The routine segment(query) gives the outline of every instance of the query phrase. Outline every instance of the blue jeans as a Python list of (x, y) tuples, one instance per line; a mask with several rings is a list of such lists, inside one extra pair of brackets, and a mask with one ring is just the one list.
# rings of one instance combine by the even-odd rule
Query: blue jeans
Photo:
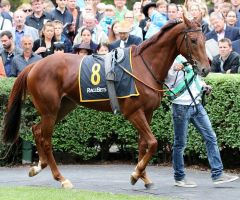
[(174, 135), (173, 156), (173, 160), (174, 176), (175, 180), (179, 181), (184, 179), (185, 175), (184, 168), (184, 160), (183, 155), (187, 140), (188, 129), (189, 121), (195, 126), (202, 136), (205, 142), (207, 153), (208, 160), (211, 168), (212, 178), (213, 180), (218, 178), (222, 173), (223, 169), (223, 165), (221, 159), (216, 136), (215, 132), (213, 130), (211, 123), (207, 114), (203, 106), (200, 104), (197, 105), (198, 113), (196, 113), (196, 106), (181, 105), (177, 104), (172, 104), (172, 114), (174, 129)]

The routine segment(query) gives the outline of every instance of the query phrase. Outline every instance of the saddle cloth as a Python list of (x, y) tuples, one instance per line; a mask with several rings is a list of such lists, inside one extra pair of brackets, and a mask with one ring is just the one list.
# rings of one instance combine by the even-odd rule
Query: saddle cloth
[[(80, 64), (79, 71), (79, 82), (80, 102), (108, 101), (109, 99), (108, 90), (107, 90), (104, 60), (104, 56), (96, 55), (88, 55), (83, 58)], [(116, 90), (117, 98), (127, 98), (133, 96), (138, 96), (139, 94), (134, 81), (134, 78), (125, 72), (121, 68), (117, 66), (120, 65), (126, 69), (130, 72), (132, 72), (131, 52), (129, 47), (124, 50), (125, 56), (123, 60), (118, 63), (116, 62), (113, 70), (115, 74), (115, 78), (114, 85)]]

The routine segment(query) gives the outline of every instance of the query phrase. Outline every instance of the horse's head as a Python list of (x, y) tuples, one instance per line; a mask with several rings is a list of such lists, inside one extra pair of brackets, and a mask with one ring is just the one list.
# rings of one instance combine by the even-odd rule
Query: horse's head
[(177, 39), (176, 43), (179, 51), (192, 65), (194, 69), (199, 75), (203, 76), (207, 76), (207, 75), (210, 71), (210, 66), (206, 52), (205, 47), (205, 38), (202, 31), (201, 26), (200, 24), (195, 21), (187, 19), (184, 14), (183, 19), (184, 29), (182, 30), (180, 35)]

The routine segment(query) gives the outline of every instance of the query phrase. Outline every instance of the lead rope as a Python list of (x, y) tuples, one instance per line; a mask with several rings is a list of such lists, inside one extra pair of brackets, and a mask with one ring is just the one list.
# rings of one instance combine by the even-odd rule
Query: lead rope
[[(197, 106), (196, 101), (195, 101), (198, 96), (195, 98), (194, 98), (192, 93), (190, 89), (186, 79), (185, 76), (185, 70), (183, 71), (184, 73), (184, 81), (189, 94), (192, 100), (192, 102), (189, 106), (193, 105), (192, 104), (193, 102), (196, 109), (196, 111), (195, 115), (197, 115), (199, 112), (199, 110)], [(193, 75), (196, 76), (196, 74)]]

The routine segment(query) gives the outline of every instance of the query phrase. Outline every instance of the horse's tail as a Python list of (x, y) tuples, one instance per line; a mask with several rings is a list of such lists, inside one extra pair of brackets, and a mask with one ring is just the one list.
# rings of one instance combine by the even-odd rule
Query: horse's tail
[(21, 114), (22, 102), (25, 100), (27, 88), (27, 78), (30, 71), (34, 64), (31, 64), (22, 71), (18, 76), (15, 81), (9, 97), (6, 113), (4, 119), (3, 140), (6, 143), (11, 143), (15, 142), (18, 137), (21, 118)]

